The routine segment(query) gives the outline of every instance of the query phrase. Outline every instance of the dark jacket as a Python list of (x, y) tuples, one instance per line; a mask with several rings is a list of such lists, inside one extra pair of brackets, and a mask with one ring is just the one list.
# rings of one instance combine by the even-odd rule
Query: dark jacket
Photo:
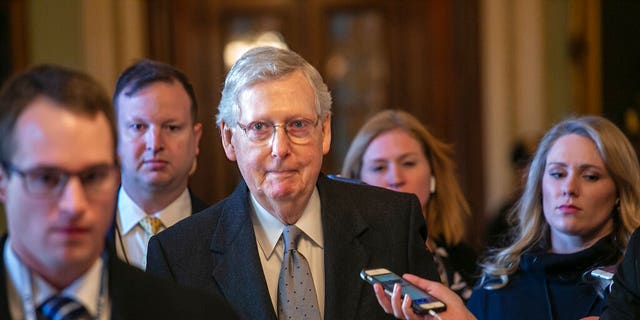
[[(385, 319), (390, 318), (378, 304), (372, 287), (358, 277), (362, 268), (385, 267), (399, 274), (408, 272), (432, 279), (439, 279), (431, 256), (426, 249), (419, 230), (425, 226), (417, 196), (374, 187), (357, 185), (331, 180), (321, 175), (317, 183), (321, 204), (321, 215), (324, 238), (325, 292), (324, 319)], [(242, 181), (232, 195), (202, 212), (186, 219), (151, 238), (149, 244), (147, 271), (176, 281), (181, 284), (222, 294), (242, 319), (272, 319), (276, 318), (261, 265), (251, 218), (251, 207), (247, 185)]]
[[(164, 319), (236, 319), (227, 303), (219, 297), (203, 292), (181, 287), (164, 279), (159, 279), (121, 261), (111, 252), (107, 249), (108, 291), (111, 307), (111, 319), (147, 319), (151, 320)], [(0, 253), (0, 319), (11, 319), (8, 302), (6, 271), (4, 261), (4, 255)], [(4, 250), (7, 238), (5, 234), (0, 241), (0, 250)]]
[(608, 297), (604, 311), (601, 317), (602, 320), (633, 319), (640, 319), (640, 229), (636, 229), (629, 241), (625, 256), (622, 262), (619, 266), (615, 274), (611, 292)]
[(440, 261), (442, 265), (441, 278), (445, 276), (447, 280), (449, 287), (466, 301), (469, 297), (476, 281), (478, 278), (477, 255), (474, 249), (463, 242), (461, 242), (453, 246), (449, 246), (443, 241), (436, 240), (436, 249), (435, 247), (436, 262)]
[(521, 259), (520, 265), (515, 274), (509, 276), (509, 281), (505, 287), (499, 289), (489, 290), (478, 286), (473, 292), (467, 308), (480, 320), (487, 319), (495, 320), (504, 319), (561, 319), (573, 320), (589, 316), (597, 316), (601, 314), (605, 299), (598, 293), (607, 294), (593, 285), (582, 277), (598, 266), (607, 266), (616, 263), (620, 256), (619, 250), (615, 245), (612, 237), (608, 236), (600, 240), (589, 248), (572, 254), (556, 254), (540, 249), (524, 254)]

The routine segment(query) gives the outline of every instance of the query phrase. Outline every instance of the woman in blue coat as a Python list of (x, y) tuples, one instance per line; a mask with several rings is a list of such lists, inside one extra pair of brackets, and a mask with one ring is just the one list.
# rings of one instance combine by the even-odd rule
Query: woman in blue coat
[(591, 276), (591, 272), (598, 269), (613, 269), (621, 260), (631, 233), (640, 223), (640, 168), (633, 147), (621, 131), (609, 121), (601, 117), (588, 116), (564, 121), (552, 128), (542, 139), (530, 166), (524, 192), (513, 212), (512, 243), (505, 248), (492, 251), (483, 263), (483, 278), (473, 292), (467, 308), (479, 319), (580, 319), (584, 317), (600, 315), (608, 290), (607, 282)]

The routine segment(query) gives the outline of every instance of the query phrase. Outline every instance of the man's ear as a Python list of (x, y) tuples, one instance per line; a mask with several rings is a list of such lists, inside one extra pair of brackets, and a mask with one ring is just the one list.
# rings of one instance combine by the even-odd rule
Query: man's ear
[(233, 144), (233, 133), (232, 131), (223, 120), (220, 125), (220, 134), (223, 147), (227, 158), (231, 161), (236, 161), (236, 157), (235, 148)]
[(195, 154), (196, 156), (199, 155), (199, 145), (200, 139), (201, 141), (203, 127), (201, 123), (196, 123), (193, 127), (193, 131), (195, 138)]
[(322, 126), (323, 136), (322, 143), (323, 151), (323, 155), (325, 155), (329, 152), (330, 148), (331, 140), (331, 113), (329, 112), (326, 117), (323, 121)]
[(4, 203), (6, 200), (6, 192), (8, 181), (8, 176), (4, 169), (0, 165), (0, 203)]

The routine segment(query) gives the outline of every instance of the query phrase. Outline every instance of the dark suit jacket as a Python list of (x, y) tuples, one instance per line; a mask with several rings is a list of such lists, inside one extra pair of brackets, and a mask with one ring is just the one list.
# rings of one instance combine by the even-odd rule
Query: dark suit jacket
[(634, 231), (628, 243), (625, 255), (614, 276), (614, 282), (611, 288), (611, 293), (608, 295), (603, 312), (600, 319), (604, 320), (613, 319), (640, 319), (640, 228)]
[[(116, 226), (117, 210), (111, 226), (107, 234), (107, 245), (109, 249), (113, 252), (117, 252), (116, 249), (116, 241), (119, 241), (116, 237)], [(196, 196), (195, 196), (193, 192), (189, 189), (190, 200), (191, 200), (192, 211), (191, 213), (192, 215), (205, 209), (208, 207), (208, 204), (203, 201)], [(117, 198), (116, 201), (117, 204)]]
[[(418, 199), (413, 195), (367, 186), (361, 186), (332, 180), (320, 175), (317, 185), (320, 195), (324, 238), (325, 274), (325, 319), (376, 319), (389, 317), (378, 304), (371, 286), (358, 277), (362, 268), (385, 267), (400, 274), (411, 273), (436, 280), (438, 276), (432, 257), (426, 249), (419, 230), (425, 226)], [(276, 319), (276, 314), (273, 308), (262, 269), (251, 219), (251, 208), (248, 188), (242, 181), (232, 195), (197, 215), (192, 216), (151, 238), (147, 259), (147, 271), (160, 276), (173, 279), (183, 285), (200, 288), (223, 295), (242, 319)]]
[[(107, 261), (108, 275), (108, 290), (111, 306), (111, 319), (198, 319), (232, 319), (236, 318), (228, 304), (219, 297), (197, 290), (180, 287), (173, 283), (164, 279), (160, 279), (146, 273), (119, 260), (113, 253), (109, 252)], [(11, 319), (8, 302), (6, 273), (4, 261), (4, 255), (0, 253), (0, 319)], [(5, 235), (0, 241), (0, 251), (4, 249), (7, 237)]]

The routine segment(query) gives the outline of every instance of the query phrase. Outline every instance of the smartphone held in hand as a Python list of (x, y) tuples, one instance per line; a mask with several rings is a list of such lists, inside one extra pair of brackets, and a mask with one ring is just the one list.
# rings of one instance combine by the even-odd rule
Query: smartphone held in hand
[(391, 295), (395, 284), (399, 283), (401, 286), (403, 297), (407, 293), (411, 298), (412, 302), (412, 306), (415, 312), (419, 314), (427, 314), (431, 310), (438, 312), (445, 310), (446, 308), (445, 304), (422, 290), (416, 287), (396, 274), (385, 268), (377, 268), (375, 269), (363, 269), (360, 274), (360, 277), (367, 282), (371, 284), (380, 283), (387, 294)]

